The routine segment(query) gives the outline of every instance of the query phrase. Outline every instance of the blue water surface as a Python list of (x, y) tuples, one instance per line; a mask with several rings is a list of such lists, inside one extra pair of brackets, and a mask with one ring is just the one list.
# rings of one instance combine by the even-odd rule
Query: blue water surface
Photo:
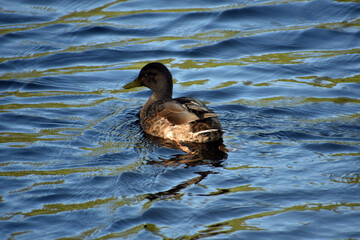
[[(57, 1), (13, 0), (0, 3), (0, 239), (10, 239), (277, 239), (360, 239), (360, 3), (355, 0), (222, 1), (106, 0), (99, 1), (67, 0)], [(189, 96), (201, 99), (218, 114), (224, 130), (224, 145), (228, 152), (216, 151), (206, 145), (195, 154), (188, 154), (173, 146), (145, 135), (139, 125), (138, 112), (152, 92), (146, 88), (122, 89), (124, 85), (134, 79), (145, 64), (155, 61), (163, 62), (174, 76), (174, 97)]]

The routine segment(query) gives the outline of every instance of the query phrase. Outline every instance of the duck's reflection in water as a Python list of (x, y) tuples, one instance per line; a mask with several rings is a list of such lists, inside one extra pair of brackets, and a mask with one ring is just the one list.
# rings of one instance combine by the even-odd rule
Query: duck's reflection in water
[(210, 174), (217, 174), (217, 172), (211, 171), (207, 171), (205, 172), (197, 172), (198, 176), (185, 181), (180, 184), (177, 185), (168, 190), (155, 193), (151, 193), (147, 194), (146, 198), (151, 201), (159, 200), (164, 199), (172, 199), (181, 197), (183, 194), (179, 193), (182, 192), (180, 191), (194, 184), (196, 184), (200, 182)]
[(168, 159), (164, 158), (159, 158), (158, 160), (154, 160), (148, 161), (148, 164), (159, 164), (167, 166), (175, 166), (184, 165), (188, 167), (190, 166), (203, 165), (211, 165), (219, 168), (222, 164), (223, 160), (227, 158), (227, 150), (222, 140), (220, 141), (208, 143), (182, 143), (182, 146), (179, 146), (179, 144), (173, 141), (168, 140), (151, 136), (150, 135), (146, 135), (147, 140), (153, 145), (169, 148), (173, 149), (182, 150), (183, 146), (189, 148), (189, 152), (185, 152), (182, 154), (177, 154), (172, 156)]
[[(200, 165), (209, 165), (215, 167), (222, 167), (223, 160), (227, 158), (227, 150), (222, 140), (217, 142), (214, 142), (205, 144), (193, 143), (183, 143), (183, 145), (188, 147), (190, 151), (189, 153), (177, 154), (173, 155), (169, 158), (162, 158), (160, 157), (156, 160), (151, 160), (147, 161), (147, 164), (156, 165), (161, 165), (171, 167), (177, 166), (184, 165), (184, 167), (190, 167)], [(148, 194), (146, 198), (152, 201), (161, 200), (159, 199), (176, 198), (181, 197), (181, 190), (182, 190), (192, 185), (200, 182), (210, 174), (217, 174), (217, 171), (204, 171), (202, 172), (196, 172), (199, 176), (189, 179), (175, 186), (168, 190), (156, 193)], [(151, 136), (146, 136), (147, 140), (153, 145), (169, 148), (173, 149), (182, 150), (180, 146), (175, 142), (158, 138)]]

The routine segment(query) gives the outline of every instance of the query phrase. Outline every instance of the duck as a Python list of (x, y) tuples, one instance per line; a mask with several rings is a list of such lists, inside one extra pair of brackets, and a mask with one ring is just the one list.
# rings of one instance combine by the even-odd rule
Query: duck
[(151, 62), (143, 67), (135, 80), (122, 87), (128, 89), (141, 86), (144, 86), (152, 90), (152, 95), (143, 106), (140, 111), (139, 118), (141, 127), (146, 134), (168, 140), (174, 141), (180, 145), (180, 143), (207, 143), (221, 141), (224, 132), (218, 118), (219, 115), (210, 110), (202, 101), (193, 97), (186, 97), (172, 98), (173, 90), (173, 80), (172, 75), (168, 68), (163, 64), (159, 62)]

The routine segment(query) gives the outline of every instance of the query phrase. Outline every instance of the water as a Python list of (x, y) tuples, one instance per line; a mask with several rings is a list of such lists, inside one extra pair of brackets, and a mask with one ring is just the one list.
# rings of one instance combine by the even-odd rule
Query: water
[[(0, 160), (0, 239), (338, 239), (360, 239), (360, 179), (360, 6), (358, 1), (299, 0), (287, 1), (122, 1), (32, 1), (15, 0), (0, 2)], [(188, 154), (145, 136), (139, 126), (137, 114), (150, 94), (149, 90), (142, 88), (126, 90), (121, 87), (134, 79), (142, 66), (151, 61), (160, 61), (167, 65), (175, 77), (174, 96), (194, 96), (204, 101), (219, 114), (225, 132), (224, 143), (229, 151), (225, 154), (215, 154), (207, 149), (197, 156)]]

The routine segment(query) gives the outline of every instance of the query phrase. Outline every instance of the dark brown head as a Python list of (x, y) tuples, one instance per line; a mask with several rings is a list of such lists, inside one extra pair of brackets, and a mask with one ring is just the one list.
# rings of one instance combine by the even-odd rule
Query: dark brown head
[(130, 88), (138, 86), (143, 86), (147, 87), (153, 91), (154, 95), (158, 100), (167, 99), (172, 97), (173, 84), (172, 80), (172, 76), (170, 72), (164, 64), (158, 62), (154, 62), (146, 65), (142, 68), (137, 78), (132, 82), (124, 86), (124, 88)]

